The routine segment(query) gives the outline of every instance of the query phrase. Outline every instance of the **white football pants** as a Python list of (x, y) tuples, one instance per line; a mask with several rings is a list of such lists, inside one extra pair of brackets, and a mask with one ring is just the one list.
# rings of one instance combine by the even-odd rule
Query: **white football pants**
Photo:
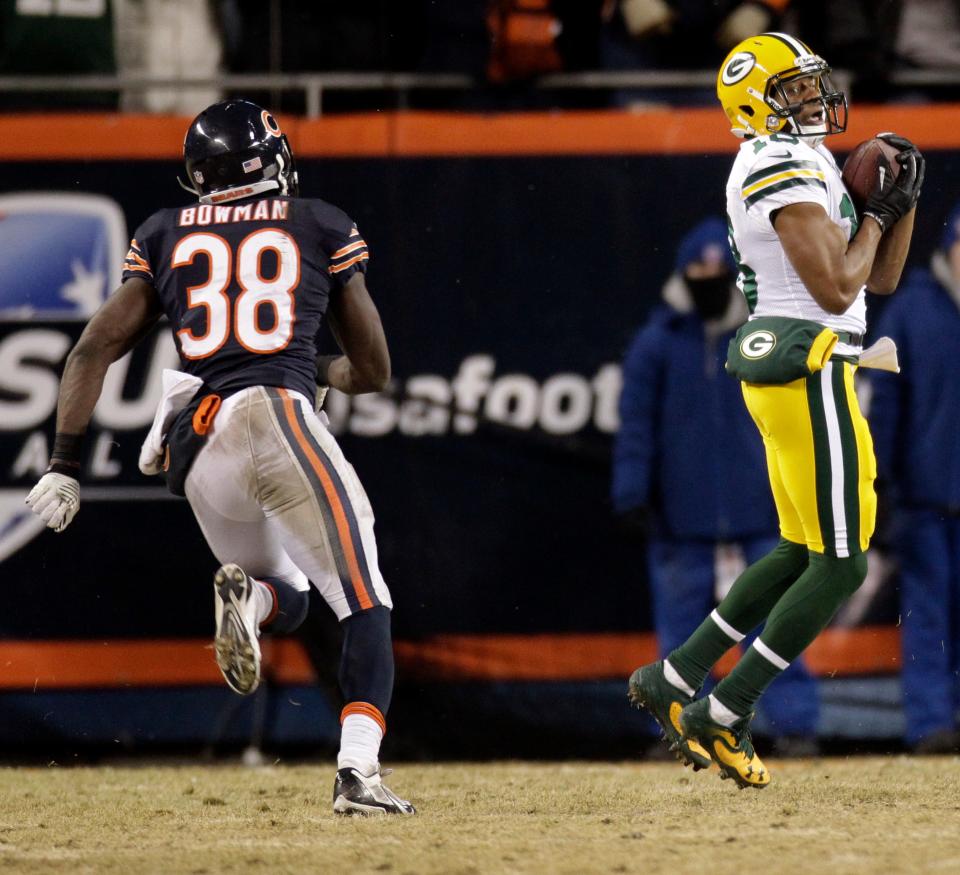
[(254, 578), (280, 578), (303, 592), (311, 580), (340, 620), (376, 604), (392, 608), (391, 596), (378, 567), (372, 507), (356, 474), (333, 437), (302, 394), (284, 389), (254, 386), (225, 399), (217, 413), (206, 444), (198, 453), (185, 484), (186, 495), (210, 549), (221, 563), (235, 562)]

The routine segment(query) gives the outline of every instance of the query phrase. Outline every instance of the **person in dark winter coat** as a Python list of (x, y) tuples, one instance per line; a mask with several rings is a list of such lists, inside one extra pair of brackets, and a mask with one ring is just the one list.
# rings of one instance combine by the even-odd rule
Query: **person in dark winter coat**
[(960, 204), (948, 218), (938, 251), (933, 255), (929, 269), (914, 269), (882, 315), (877, 331), (893, 338), (898, 347), (902, 374), (873, 372), (870, 416), (880, 479), (894, 508), (894, 537), (901, 570), (902, 674), (908, 746), (925, 754), (960, 750), (957, 716), (960, 703), (960, 445)]

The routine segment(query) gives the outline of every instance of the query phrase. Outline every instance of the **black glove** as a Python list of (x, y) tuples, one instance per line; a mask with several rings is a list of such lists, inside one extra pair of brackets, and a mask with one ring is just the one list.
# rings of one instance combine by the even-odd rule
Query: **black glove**
[(873, 191), (867, 200), (863, 215), (873, 217), (885, 232), (914, 207), (919, 196), (919, 186), (922, 185), (924, 168), (923, 158), (918, 151), (906, 150), (897, 155), (897, 159), (901, 166), (900, 174), (896, 179), (888, 162), (884, 161), (879, 165), (877, 182)]
[(915, 158), (917, 166), (917, 180), (914, 187), (914, 194), (911, 206), (915, 206), (919, 199), (925, 174), (925, 160), (916, 146), (908, 139), (891, 132), (877, 134), (877, 138), (900, 150), (896, 159), (903, 168), (911, 156)]

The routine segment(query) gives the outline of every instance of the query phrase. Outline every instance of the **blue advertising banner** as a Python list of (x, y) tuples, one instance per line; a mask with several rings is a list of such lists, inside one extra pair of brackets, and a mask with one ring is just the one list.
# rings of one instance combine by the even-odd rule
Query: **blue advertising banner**
[[(395, 369), (390, 392), (349, 398), (330, 393), (326, 408), (335, 432), (364, 483), (375, 510), (382, 568), (395, 599), (394, 628), (400, 662), (396, 750), (417, 754), (505, 753), (490, 727), (554, 720), (558, 738), (581, 754), (607, 755), (635, 743), (636, 719), (623, 705), (624, 669), (654, 652), (642, 544), (617, 531), (609, 503), (610, 449), (617, 422), (621, 356), (633, 332), (658, 300), (682, 234), (705, 216), (722, 214), (729, 154), (300, 159), (302, 191), (336, 203), (356, 220), (372, 250), (368, 283), (383, 317)], [(160, 371), (178, 362), (168, 330), (162, 325), (111, 370), (85, 448), (81, 513), (65, 533), (53, 536), (24, 509), (23, 496), (45, 467), (52, 437), (59, 371), (85, 320), (113, 287), (132, 230), (155, 209), (187, 202), (175, 182), (176, 160), (7, 161), (0, 172), (0, 642), (194, 641), (209, 638), (212, 628), (210, 577), (216, 566), (186, 506), (136, 469), (136, 458), (158, 400)], [(122, 683), (107, 683), (92, 662), (88, 673), (37, 669), (42, 694), (30, 705), (29, 664), (3, 686), (17, 716), (0, 725), (3, 742), (26, 745), (43, 714), (54, 710), (59, 740), (103, 742), (105, 727), (63, 716), (105, 706), (122, 713)], [(169, 676), (152, 682), (130, 669), (142, 709), (124, 723), (129, 743), (203, 741), (208, 728), (201, 710), (224, 708), (214, 674), (177, 669), (179, 657), (168, 651)], [(338, 629), (327, 617), (312, 625), (314, 669), (292, 662), (277, 670), (277, 684), (303, 689), (317, 676), (331, 703)], [(315, 722), (290, 719), (289, 706), (275, 700), (277, 735), (260, 725), (268, 742), (324, 744), (335, 733), (334, 704)], [(911, 259), (928, 259), (953, 193), (932, 186)], [(895, 677), (862, 694), (885, 715), (880, 733), (894, 737), (900, 729)], [(896, 605), (881, 587), (856, 619), (870, 628), (896, 622)], [(870, 735), (875, 712), (826, 727), (828, 734)], [(958, 152), (932, 153), (927, 179), (948, 179)], [(424, 727), (440, 712), (441, 728), (483, 718), (460, 737)], [(823, 686), (856, 712), (858, 692)], [(464, 642), (485, 642), (494, 649), (464, 657)], [(889, 676), (896, 639), (886, 637), (882, 648)], [(851, 670), (876, 674), (878, 662)]]

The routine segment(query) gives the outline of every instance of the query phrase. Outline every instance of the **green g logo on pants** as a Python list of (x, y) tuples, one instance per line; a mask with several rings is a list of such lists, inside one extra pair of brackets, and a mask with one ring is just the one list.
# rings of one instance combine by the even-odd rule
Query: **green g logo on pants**
[(762, 358), (770, 353), (776, 345), (777, 341), (776, 337), (772, 332), (765, 330), (758, 330), (749, 334), (741, 341), (740, 348), (740, 352), (745, 358), (754, 360)]

